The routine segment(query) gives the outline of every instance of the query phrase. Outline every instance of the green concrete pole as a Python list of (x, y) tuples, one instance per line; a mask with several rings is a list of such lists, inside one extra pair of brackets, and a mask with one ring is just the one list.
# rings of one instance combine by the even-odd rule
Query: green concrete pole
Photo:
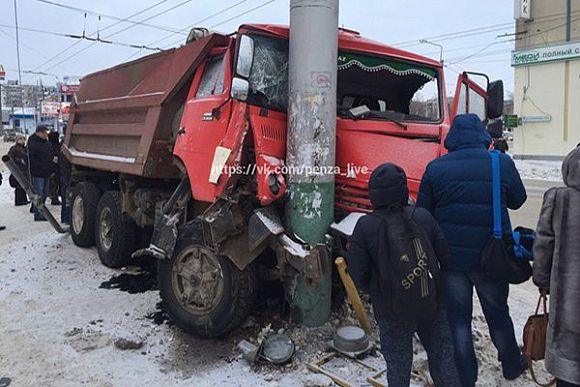
[[(287, 228), (312, 246), (323, 242), (333, 219), (334, 199), (334, 177), (336, 130), (338, 11), (338, 0), (290, 0), (289, 65), (289, 95), (287, 157), (288, 175)], [(300, 276), (294, 294), (290, 295), (292, 315), (305, 326), (319, 326), (328, 321), (330, 315), (332, 266), (329, 260), (325, 265), (326, 271), (320, 281), (312, 282)]]

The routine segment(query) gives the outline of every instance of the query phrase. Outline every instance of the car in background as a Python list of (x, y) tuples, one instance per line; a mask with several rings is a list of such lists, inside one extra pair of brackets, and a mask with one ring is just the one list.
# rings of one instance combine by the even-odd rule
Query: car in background
[(5, 129), (2, 131), (3, 137), (3, 141), (6, 142), (14, 142), (17, 134), (15, 130), (13, 129)]

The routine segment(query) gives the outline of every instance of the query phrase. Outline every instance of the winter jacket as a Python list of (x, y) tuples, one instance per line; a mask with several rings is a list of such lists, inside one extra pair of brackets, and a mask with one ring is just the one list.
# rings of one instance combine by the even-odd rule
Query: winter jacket
[(559, 379), (576, 384), (580, 384), (580, 215), (580, 148), (576, 148), (565, 158), (562, 169), (564, 182), (567, 187), (550, 189), (546, 192), (537, 228), (537, 238), (534, 245), (534, 264), (533, 280), (538, 287), (550, 290), (550, 308), (545, 365), (548, 371)]
[(28, 138), (28, 150), (30, 162), (30, 172), (32, 177), (48, 178), (54, 171), (54, 164), (53, 159), (55, 155), (51, 143), (35, 134)]
[(28, 176), (27, 160), (26, 149), (24, 145), (18, 143), (9, 148), (8, 155), (14, 162), (19, 168), (25, 176)]
[[(376, 267), (379, 259), (379, 244), (381, 235), (380, 231), (383, 220), (376, 215), (368, 214), (359, 219), (354, 229), (346, 259), (348, 266), (348, 271), (358, 288), (365, 293), (370, 293), (374, 312), (377, 320), (387, 316), (382, 294), (379, 287), (379, 280)], [(381, 210), (394, 204), (407, 205), (409, 196), (407, 186), (407, 179), (404, 171), (398, 166), (389, 163), (382, 165), (373, 172), (369, 184), (369, 194), (374, 210)], [(449, 252), (443, 233), (432, 216), (425, 209), (417, 207), (413, 213), (413, 219), (423, 228), (430, 240), (437, 256), (444, 266), (446, 263)]]
[[(453, 122), (444, 144), (449, 153), (433, 161), (428, 165), (420, 186), (417, 205), (426, 209), (433, 215), (441, 227), (447, 239), (451, 252), (448, 270), (469, 272), (479, 270), (482, 250), (492, 235), (493, 221), (492, 181), (491, 159), (488, 150), (492, 140), (478, 116), (474, 114), (457, 115)], [(500, 154), (502, 226), (505, 233), (511, 233), (511, 226), (507, 209), (517, 209), (523, 205), (527, 196), (518, 172), (511, 158), (504, 154)]]

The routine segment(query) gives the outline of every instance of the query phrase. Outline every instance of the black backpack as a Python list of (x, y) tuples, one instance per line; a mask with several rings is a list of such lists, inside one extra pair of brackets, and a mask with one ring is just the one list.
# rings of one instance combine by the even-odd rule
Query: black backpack
[(438, 309), (438, 294), (440, 271), (439, 263), (429, 238), (424, 230), (413, 218), (414, 207), (408, 206), (396, 206), (388, 209), (375, 210), (372, 214), (382, 219), (377, 267), (379, 279), (379, 286), (388, 312), (395, 320), (417, 320), (431, 318), (435, 315)]

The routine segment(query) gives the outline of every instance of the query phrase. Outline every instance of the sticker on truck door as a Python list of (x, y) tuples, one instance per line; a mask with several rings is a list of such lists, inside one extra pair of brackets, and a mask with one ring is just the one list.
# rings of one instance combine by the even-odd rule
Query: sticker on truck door
[(214, 184), (218, 184), (217, 183), (223, 171), (225, 165), (231, 153), (231, 149), (225, 148), (217, 145), (214, 155), (213, 159), (209, 178), (209, 182)]

